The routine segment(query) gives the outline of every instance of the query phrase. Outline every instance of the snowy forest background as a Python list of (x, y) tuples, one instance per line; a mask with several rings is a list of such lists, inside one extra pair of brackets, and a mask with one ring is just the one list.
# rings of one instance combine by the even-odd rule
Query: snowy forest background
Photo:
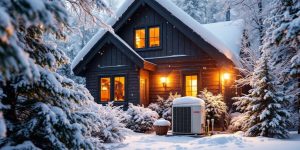
[[(135, 128), (135, 122), (128, 123), (128, 116), (124, 116), (119, 108), (114, 108), (110, 106), (101, 106), (95, 103), (92, 97), (84, 86), (84, 80), (71, 74), (70, 62), (96, 32), (101, 28), (112, 29), (104, 22), (109, 18), (114, 17), (114, 13), (125, 0), (66, 0), (62, 1), (34, 0), (1, 0), (0, 5), (0, 106), (1, 111), (0, 118), (0, 147), (23, 149), (46, 149), (50, 148), (59, 149), (103, 149), (103, 143), (112, 142), (122, 142), (124, 135), (129, 125)], [(288, 138), (288, 129), (299, 129), (299, 103), (300, 45), (300, 2), (296, 0), (171, 0), (177, 5), (202, 24), (223, 21), (241, 19), (245, 20), (245, 29), (241, 54), (241, 60), (243, 67), (239, 69), (244, 76), (236, 82), (237, 86), (250, 86), (251, 90), (243, 96), (235, 98), (237, 110), (244, 115), (239, 121), (238, 128), (245, 131), (247, 136), (263, 136), (281, 138)], [(127, 114), (132, 116), (141, 114), (150, 118), (158, 118), (157, 114), (152, 114), (151, 110), (131, 106)], [(147, 130), (146, 124), (143, 130)]]

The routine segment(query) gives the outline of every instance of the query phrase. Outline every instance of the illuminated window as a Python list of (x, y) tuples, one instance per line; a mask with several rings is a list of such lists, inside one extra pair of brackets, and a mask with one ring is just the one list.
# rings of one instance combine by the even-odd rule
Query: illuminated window
[(100, 85), (101, 85), (100, 90), (100, 98), (101, 102), (106, 102), (110, 100), (110, 86), (111, 88), (110, 82), (110, 78), (106, 77), (105, 78), (101, 78)]
[(135, 48), (145, 48), (146, 45), (145, 44), (146, 38), (145, 29), (139, 29), (135, 30)]
[(185, 95), (188, 96), (197, 96), (198, 88), (198, 82), (197, 75), (189, 75), (185, 76)]
[(149, 47), (159, 47), (160, 45), (160, 28), (158, 27), (151, 27), (153, 28), (149, 28)]
[(114, 80), (114, 101), (124, 101), (125, 97), (125, 77), (115, 77)]

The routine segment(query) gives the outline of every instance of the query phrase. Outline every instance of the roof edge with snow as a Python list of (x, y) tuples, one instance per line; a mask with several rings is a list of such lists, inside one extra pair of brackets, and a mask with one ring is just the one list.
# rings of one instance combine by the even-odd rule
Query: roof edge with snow
[(136, 52), (124, 41), (117, 35), (114, 33), (109, 31), (105, 31), (102, 38), (96, 43), (97, 47), (92, 47), (92, 50), (88, 51), (87, 52), (87, 53), (82, 59), (86, 61), (81, 61), (81, 63), (79, 63), (73, 68), (73, 72), (76, 74), (81, 74), (85, 67), (93, 58), (103, 46), (107, 43), (111, 43), (115, 45), (118, 49), (119, 50), (125, 55), (138, 66), (144, 69), (153, 71), (156, 69), (156, 65), (148, 61), (143, 58)]
[[(167, 0), (137, 0), (129, 0), (124, 2), (120, 9), (116, 13), (116, 18), (109, 19), (107, 23), (112, 26), (117, 31), (135, 11), (143, 4), (147, 4), (153, 9), (158, 12), (166, 19), (171, 23), (175, 25), (178, 30), (179, 30), (188, 37), (196, 44), (206, 52), (210, 56), (215, 59), (221, 65), (225, 65), (232, 62), (237, 66), (240, 66), (239, 58), (240, 48), (240, 42), (242, 37), (243, 23), (239, 20), (235, 27), (239, 28), (234, 37), (235, 41), (231, 41), (225, 40), (230, 38), (230, 33), (231, 32), (227, 31), (227, 37), (222, 34), (218, 34), (222, 31), (216, 32), (214, 28), (209, 25), (216, 26), (216, 24), (210, 24), (202, 25), (181, 9), (171, 2)], [(85, 56), (89, 53), (98, 41), (102, 39), (104, 35), (107, 31), (100, 29), (96, 34), (88, 43), (79, 53), (75, 58), (71, 66), (73, 70), (81, 63), (85, 60)], [(119, 40), (129, 48), (135, 52), (132, 48), (119, 37), (116, 35), (118, 40)], [(226, 24), (228, 30), (230, 22), (224, 22), (225, 26)], [(237, 42), (237, 44), (232, 44), (232, 42)], [(222, 26), (220, 22), (218, 27)], [(232, 24), (236, 21), (231, 21)]]

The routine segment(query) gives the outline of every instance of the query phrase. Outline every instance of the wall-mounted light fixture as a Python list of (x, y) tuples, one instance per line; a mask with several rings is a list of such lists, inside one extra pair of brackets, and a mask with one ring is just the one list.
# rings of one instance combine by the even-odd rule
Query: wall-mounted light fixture
[(167, 77), (161, 77), (160, 80), (164, 88), (168, 87), (167, 86)]
[(223, 80), (226, 81), (230, 80), (230, 74), (228, 73), (224, 73), (223, 76)]

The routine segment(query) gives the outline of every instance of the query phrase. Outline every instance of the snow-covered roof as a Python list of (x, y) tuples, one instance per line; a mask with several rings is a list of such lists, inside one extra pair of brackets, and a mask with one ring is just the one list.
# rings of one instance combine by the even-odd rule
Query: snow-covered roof
[[(243, 24), (241, 20), (235, 21), (218, 23), (202, 25), (181, 9), (169, 0), (154, 0), (158, 3), (187, 26), (200, 36), (207, 42), (209, 43), (222, 53), (236, 65), (240, 66), (239, 58), (240, 46), (242, 36)], [(83, 58), (102, 37), (107, 31), (101, 28), (96, 34), (78, 54), (73, 61), (71, 66), (73, 70)], [(130, 7), (134, 0), (126, 0), (116, 13), (116, 18), (112, 18), (108, 20), (107, 24), (113, 26), (120, 18), (126, 10)], [(234, 25), (231, 28), (230, 25)], [(235, 33), (230, 33), (233, 32)]]
[[(71, 66), (72, 70), (79, 64), (79, 62), (83, 60), (83, 59), (87, 54), (93, 47), (103, 36), (109, 29), (100, 29), (92, 38), (83, 48), (76, 56), (72, 62)], [(122, 6), (121, 6), (115, 14), (115, 17), (110, 18), (106, 23), (109, 25), (113, 26), (118, 20), (122, 15), (134, 1), (135, 0), (126, 0), (126, 2), (123, 2)], [(112, 32), (114, 31), (109, 31)], [(117, 38), (120, 39), (122, 38)], [(126, 45), (128, 45), (127, 43)]]
[(205, 105), (205, 101), (199, 98), (195, 97), (187, 96), (188, 97), (184, 97), (176, 98), (173, 102), (173, 106), (185, 106), (190, 105), (188, 106), (194, 105), (192, 106), (197, 105), (204, 107)]
[(242, 37), (244, 28), (244, 22), (242, 19), (238, 19), (240, 20), (222, 22), (207, 24), (201, 25), (215, 36), (223, 43), (225, 44), (229, 51), (225, 50), (221, 52), (224, 54), (224, 55), (235, 63), (235, 65), (240, 66), (239, 56), (240, 54)]
[[(238, 19), (237, 23), (232, 23), (236, 21), (229, 22), (223, 22), (211, 24), (202, 25), (189, 15), (169, 0), (155, 0), (160, 4), (176, 17), (189, 27), (195, 32), (202, 37), (205, 41), (209, 43), (217, 49), (222, 53), (235, 64), (235, 65), (240, 66), (239, 58), (240, 46), (239, 48), (241, 42), (243, 29), (243, 21), (239, 20)], [(226, 40), (223, 39), (230, 38), (237, 41), (231, 41), (230, 39)], [(235, 31), (231, 37), (231, 31)], [(230, 25), (231, 24), (236, 26), (230, 27), (229, 28)], [(228, 32), (227, 29), (231, 29)], [(234, 29), (234, 28), (238, 28), (239, 29)]]

